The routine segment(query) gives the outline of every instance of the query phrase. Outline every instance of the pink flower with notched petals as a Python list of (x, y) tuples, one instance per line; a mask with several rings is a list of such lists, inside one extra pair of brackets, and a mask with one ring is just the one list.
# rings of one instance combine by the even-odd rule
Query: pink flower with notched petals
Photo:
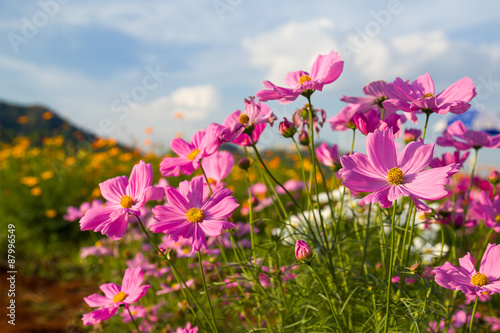
[(402, 80), (401, 78), (397, 78), (393, 83), (388, 84), (385, 91), (392, 96), (381, 104), (388, 110), (401, 110), (407, 112), (428, 111), (440, 114), (445, 114), (449, 112), (457, 114), (463, 113), (469, 109), (471, 105), (469, 103), (477, 94), (473, 83), (470, 78), (465, 77), (450, 86), (439, 94), (435, 95), (435, 89), (433, 81), (429, 74), (427, 73), (417, 78), (412, 84)]
[(260, 90), (256, 94), (260, 101), (276, 100), (282, 104), (287, 104), (295, 100), (301, 94), (306, 91), (313, 91), (317, 90), (322, 91), (324, 85), (334, 82), (340, 75), (343, 70), (343, 64), (338, 53), (332, 51), (326, 55), (319, 55), (314, 62), (310, 73), (300, 70), (301, 71), (289, 72), (283, 81), (291, 88), (279, 87), (268, 81), (264, 81), (264, 86), (269, 89)]
[(96, 199), (91, 202), (92, 203), (86, 202), (82, 203), (79, 208), (73, 206), (69, 206), (67, 209), (67, 214), (63, 216), (63, 220), (64, 219), (68, 221), (74, 221), (80, 218), (85, 215), (86, 212), (90, 209), (94, 208), (101, 207), (103, 204), (101, 200)]
[(160, 171), (163, 177), (179, 176), (180, 174), (189, 175), (196, 169), (200, 168), (200, 160), (215, 153), (218, 149), (220, 145), (221, 126), (214, 123), (208, 126), (206, 130), (202, 130), (195, 133), (189, 143), (180, 138), (174, 138), (171, 142), (171, 149), (178, 154), (178, 157), (165, 157), (160, 163)]
[(378, 202), (384, 208), (391, 206), (393, 201), (403, 196), (409, 196), (420, 211), (431, 212), (430, 208), (420, 200), (439, 200), (448, 194), (444, 187), (449, 182), (448, 177), (458, 171), (456, 163), (445, 167), (424, 170), (429, 164), (433, 156), (434, 144), (424, 144), (422, 140), (411, 142), (397, 155), (392, 129), (386, 129), (382, 131), (376, 129), (374, 133), (368, 134), (366, 147), (367, 155), (359, 153), (341, 157), (342, 168), (339, 173), (344, 178), (343, 185), (352, 190), (359, 192), (372, 192), (360, 200), (360, 205), (371, 202)]
[(316, 147), (316, 154), (318, 161), (322, 163), (324, 165), (333, 168), (340, 168), (340, 159), (338, 151), (338, 147), (335, 143), (330, 149), (326, 143), (322, 143), (317, 149)]
[(191, 323), (189, 321), (184, 328), (180, 327), (177, 328), (176, 331), (171, 332), (173, 333), (198, 333), (198, 327), (196, 326), (193, 327)]
[(178, 190), (170, 186), (165, 189), (167, 198), (168, 206), (157, 205), (153, 210), (155, 218), (158, 222), (152, 225), (150, 229), (156, 233), (162, 232), (170, 235), (171, 239), (176, 242), (180, 239), (190, 239), (192, 243), (192, 253), (198, 251), (202, 248), (207, 249), (206, 242), (206, 236), (219, 236), (223, 229), (231, 229), (235, 224), (225, 221), (239, 205), (231, 194), (233, 193), (229, 189), (222, 187), (216, 190), (208, 200), (203, 201), (203, 181), (200, 177), (191, 181), (184, 181), (179, 184)]
[(469, 152), (465, 152), (461, 157), (460, 155), (460, 151), (456, 150), (453, 154), (449, 153), (445, 153), (439, 158), (437, 157), (433, 159), (429, 165), (432, 168), (438, 167), (442, 167), (453, 163), (457, 163), (459, 166), (459, 168), (462, 168), (463, 164), (469, 155)]
[(476, 218), (480, 219), (485, 220), (485, 225), (489, 228), (494, 228), (495, 232), (500, 233), (500, 196), (496, 195), (493, 200), (490, 198), (486, 192), (480, 192), (475, 198), (470, 211)]
[(479, 148), (483, 147), (490, 148), (500, 148), (500, 134), (491, 137), (487, 132), (468, 130), (462, 121), (458, 120), (449, 125), (443, 135), (443, 136), (437, 138), (436, 143), (441, 146), (452, 146), (459, 150), (467, 150), (471, 148)]
[(139, 267), (135, 269), (126, 269), (122, 282), (122, 286), (114, 283), (107, 283), (100, 286), (100, 288), (103, 292), (104, 296), (97, 294), (93, 294), (87, 297), (84, 297), (84, 301), (91, 307), (100, 307), (97, 310), (84, 314), (82, 318), (84, 325), (95, 325), (104, 320), (110, 319), (121, 305), (129, 306), (128, 305), (136, 302), (145, 295), (147, 291), (151, 286), (149, 285), (141, 285), (143, 281), (143, 274), (142, 269)]
[(447, 289), (458, 290), (463, 292), (468, 300), (474, 300), (484, 292), (491, 294), (500, 293), (500, 245), (492, 244), (488, 244), (481, 261), (479, 273), (474, 266), (471, 255), (469, 253), (465, 256), (459, 259), (460, 264), (460, 268), (448, 262), (441, 266), (435, 268), (432, 272), (435, 276), (436, 283)]
[(164, 188), (151, 186), (153, 179), (153, 174), (152, 165), (141, 161), (134, 166), (129, 179), (125, 176), (116, 177), (99, 184), (102, 195), (107, 201), (106, 206), (91, 209), (81, 218), (80, 223), (81, 230), (90, 230), (99, 231), (113, 240), (120, 239), (125, 234), (128, 224), (129, 214), (141, 216), (141, 209), (148, 200), (158, 200), (162, 198), (164, 194)]

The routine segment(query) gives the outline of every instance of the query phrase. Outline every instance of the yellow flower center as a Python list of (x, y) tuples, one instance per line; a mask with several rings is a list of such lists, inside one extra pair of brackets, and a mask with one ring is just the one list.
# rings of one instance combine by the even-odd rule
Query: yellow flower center
[(499, 214), (495, 216), (495, 221), (498, 223), (500, 223), (500, 214)]
[(113, 301), (114, 303), (121, 302), (127, 297), (127, 294), (125, 292), (121, 291), (113, 297)]
[(390, 169), (388, 173), (388, 180), (391, 185), (399, 185), (403, 183), (404, 177), (402, 170), (396, 167), (391, 169)]
[(211, 184), (216, 184), (216, 181), (212, 178), (208, 178), (208, 183)]
[(200, 222), (203, 220), (204, 214), (202, 210), (198, 208), (193, 207), (186, 212), (186, 217), (188, 221), (193, 222)]
[(102, 245), (101, 241), (96, 241), (95, 246), (96, 247), (101, 247)]
[(241, 113), (239, 117), (239, 122), (244, 125), (248, 125), (249, 121), (249, 119), (248, 115), (247, 115), (243, 113)]
[(299, 79), (299, 84), (302, 84), (307, 81), (311, 81), (312, 80), (310, 76), (307, 74), (303, 74)]
[(476, 286), (483, 286), (488, 284), (489, 282), (489, 281), (485, 274), (481, 273), (476, 273), (471, 279), (471, 283)]
[(121, 198), (120, 203), (123, 208), (131, 208), (134, 204), (134, 200), (129, 195), (125, 195)]
[(434, 94), (430, 93), (425, 93), (427, 94), (424, 94), (423, 98), (434, 97), (435, 97)]
[(194, 160), (197, 156), (200, 151), (199, 149), (195, 148), (188, 156), (187, 154), (187, 158), (190, 160)]

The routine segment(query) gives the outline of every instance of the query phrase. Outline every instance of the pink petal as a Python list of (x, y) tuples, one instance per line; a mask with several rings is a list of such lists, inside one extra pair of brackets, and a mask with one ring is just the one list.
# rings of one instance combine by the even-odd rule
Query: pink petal
[(404, 175), (409, 174), (417, 173), (421, 171), (431, 163), (433, 156), (434, 144), (423, 144), (422, 140), (418, 141), (414, 141), (407, 144), (403, 150), (398, 155), (398, 164), (400, 168)]
[(184, 196), (180, 193), (174, 188), (170, 186), (168, 186), (165, 191), (167, 198), (167, 202), (168, 202), (170, 206), (174, 207), (179, 211), (187, 212), (192, 206), (189, 205)]
[(361, 199), (359, 203), (360, 205), (364, 205), (371, 202), (374, 203), (380, 203), (380, 204), (382, 208), (386, 208), (391, 207), (392, 203), (392, 202), (388, 200), (388, 193), (390, 189), (390, 185), (387, 185), (387, 187), (383, 188), (372, 193), (368, 195)]
[(164, 157), (160, 163), (160, 171), (163, 177), (178, 177), (181, 173), (185, 175), (190, 175), (194, 170), (193, 161), (190, 160), (183, 157), (179, 157), (175, 158), (171, 157)]
[(492, 244), (488, 244), (487, 248), (482, 258), (482, 259), (479, 271), (487, 276), (490, 282), (494, 280), (498, 280), (500, 277), (500, 245)]
[(195, 147), (184, 140), (180, 138), (175, 138), (171, 140), (170, 146), (172, 150), (180, 156), (186, 156), (190, 154), (194, 149)]
[(100, 288), (108, 299), (112, 300), (115, 295), (118, 294), (121, 290), (121, 286), (117, 285), (119, 284), (111, 283), (108, 283), (101, 285)]
[(402, 186), (397, 185), (393, 185), (389, 188), (388, 197), (387, 195), (388, 200), (393, 202), (403, 196), (409, 196), (409, 192)]
[(101, 224), (106, 222), (110, 220), (110, 216), (116, 209), (120, 209), (122, 207), (117, 205), (113, 205), (111, 206), (107, 206), (90, 209), (81, 219), (79, 223), (80, 223), (80, 227), (82, 231), (87, 230), (94, 230)]
[(472, 79), (468, 78), (469, 77), (465, 77), (454, 83), (449, 87), (439, 94), (437, 95), (438, 99), (445, 101), (460, 101), (468, 103), (477, 95)]
[[(460, 258), (459, 261), (461, 268), (465, 275), (470, 277), (474, 276), (477, 272), (475, 267), (472, 261), (472, 258), (469, 252), (464, 257)], [(470, 284), (470, 280), (469, 278), (469, 282)]]
[(312, 67), (311, 72), (311, 77), (313, 81), (317, 81), (322, 84), (327, 84), (331, 83), (337, 79), (343, 71), (343, 67), (344, 63), (338, 53), (332, 51), (326, 55), (318, 55)]
[(121, 199), (126, 193), (126, 189), (128, 184), (128, 180), (126, 176), (120, 176), (105, 181), (105, 182), (99, 184), (102, 196), (107, 200), (114, 203), (119, 203)]
[(84, 301), (91, 307), (100, 307), (107, 306), (113, 303), (112, 299), (109, 298), (98, 294), (93, 294), (87, 297), (84, 297)]
[(425, 200), (438, 200), (449, 194), (444, 187), (449, 181), (448, 177), (450, 173), (450, 171), (454, 169), (455, 164), (448, 166), (426, 170), (414, 175), (406, 176), (402, 185), (407, 191), (417, 198)]
[(213, 237), (219, 236), (221, 233), (222, 228), (224, 224), (219, 220), (208, 220), (204, 219), (203, 221), (198, 223), (198, 226), (202, 229), (206, 236)]
[(287, 73), (284, 80), (285, 84), (292, 88), (294, 88), (298, 86), (299, 84), (299, 80), (304, 74), (308, 74), (307, 72), (300, 70), (299, 71), (291, 72)]
[(143, 272), (141, 267), (137, 267), (133, 269), (127, 268), (125, 272), (122, 282), (122, 291), (128, 294), (132, 292), (136, 289), (142, 284), (143, 280)]
[(373, 168), (379, 171), (379, 175), (387, 175), (389, 170), (397, 166), (397, 157), (394, 140), (394, 135), (392, 129), (386, 129), (382, 131), (377, 129), (372, 133), (368, 134), (366, 144), (367, 156)]
[(142, 192), (148, 187), (151, 186), (153, 179), (153, 171), (151, 163), (146, 164), (145, 162), (141, 161), (133, 167), (129, 180), (129, 183), (126, 189), (126, 193), (132, 197), (136, 203), (141, 200), (142, 204), (138, 207), (142, 207), (145, 198), (142, 196)]
[(110, 216), (110, 221), (105, 224), (102, 224), (100, 227), (96, 228), (96, 231), (101, 231), (103, 235), (107, 235), (110, 239), (115, 240), (122, 238), (126, 232), (128, 224), (128, 220), (129, 216), (128, 211), (124, 209), (125, 212), (121, 213), (121, 214), (116, 211)]
[(82, 320), (84, 325), (95, 325), (99, 323), (112, 317), (116, 312), (118, 308), (118, 306), (111, 306), (103, 309), (99, 309), (89, 313), (85, 314), (83, 314)]
[(435, 89), (433, 81), (429, 73), (427, 73), (419, 77), (413, 82), (413, 86), (417, 86), (421, 87), (419, 90), (425, 93), (430, 93), (434, 94), (435, 93)]

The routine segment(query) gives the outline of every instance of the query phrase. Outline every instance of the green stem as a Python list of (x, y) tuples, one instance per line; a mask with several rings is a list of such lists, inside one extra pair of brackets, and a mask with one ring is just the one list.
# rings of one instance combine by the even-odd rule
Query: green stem
[(466, 201), (463, 211), (463, 218), (462, 233), (460, 250), (462, 253), (464, 244), (466, 227), (465, 226), (468, 210), (470, 203), (470, 194), (473, 186), (473, 182), (477, 163), (478, 157), (478, 152), (480, 147), (476, 148), (473, 149), (475, 149), (474, 160), (472, 169), (470, 177), (470, 184), (467, 192)]
[(127, 306), (126, 308), (130, 316), (130, 317), (138, 332), (140, 333), (141, 331), (131, 312), (130, 311), (129, 307)]
[(423, 131), (422, 138), (423, 142), (425, 140), (426, 132), (428, 124), (429, 118), (432, 112), (433, 111), (426, 111), (422, 110), (426, 115), (426, 119)]
[(213, 328), (215, 328), (215, 332), (219, 332), (218, 331), (214, 314), (210, 298), (208, 291), (204, 273), (202, 261), (201, 252), (198, 251), (198, 257), (200, 274), (202, 278), (202, 280), (203, 286), (207, 301), (209, 305), (209, 308), (213, 323)]
[(322, 287), (328, 302), (331, 311), (334, 319), (339, 329), (341, 328), (340, 324), (338, 320), (337, 313), (334, 307), (327, 290), (320, 277), (315, 270), (310, 264), (306, 264), (314, 275), (316, 279), (320, 284)]
[(249, 203), (248, 201), (249, 207), (249, 222), (250, 226), (251, 246), (252, 254), (254, 261), (257, 259), (255, 247), (254, 223), (253, 216), (253, 210), (252, 197), (251, 184), (248, 171), (246, 171), (246, 177), (248, 186), (249, 198)]
[(472, 333), (473, 323), (476, 310), (479, 299), (479, 297), (476, 297), (476, 299), (471, 316), (470, 321), (469, 329), (469, 333)]
[(392, 282), (393, 267), (394, 265), (395, 239), (394, 235), (395, 231), (395, 217), (396, 213), (397, 199), (393, 203), (393, 209), (391, 223), (391, 251), (389, 267), (389, 273), (387, 281), (388, 285), (387, 293), (386, 308), (386, 316), (384, 332), (387, 333), (388, 331), (389, 321), (390, 305), (390, 301)]
[(144, 226), (139, 216), (135, 215), (137, 219), (142, 230), (148, 239), (155, 249), (167, 262), (170, 266), (178, 283), (181, 287), (181, 291), (185, 299), (187, 300), (194, 317), (197, 318), (197, 317), (192, 305), (190, 304), (189, 299), (184, 291), (187, 290), (190, 296), (195, 302), (199, 309), (200, 309), (203, 316), (207, 321), (214, 332), (217, 332), (217, 329), (213, 327), (211, 322), (203, 309), (197, 299), (192, 293), (192, 292), (180, 275), (175, 266), (168, 258), (163, 251), (160, 250), (147, 231)]

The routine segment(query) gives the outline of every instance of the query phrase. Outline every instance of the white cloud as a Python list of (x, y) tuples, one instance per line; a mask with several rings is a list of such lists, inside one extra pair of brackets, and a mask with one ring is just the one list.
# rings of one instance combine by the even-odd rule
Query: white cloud
[(184, 118), (190, 120), (204, 120), (213, 112), (217, 110), (219, 106), (219, 94), (214, 86), (210, 85), (199, 85), (179, 88), (167, 96), (162, 96), (157, 98), (150, 103), (141, 105), (132, 111), (135, 114), (145, 118), (154, 123), (161, 119), (165, 120), (177, 118)]
[(290, 22), (280, 26), (272, 30), (263, 32), (255, 36), (243, 39), (242, 46), (249, 55), (250, 64), (259, 68), (268, 68), (268, 73), (265, 78), (280, 86), (287, 72), (303, 69), (309, 71), (315, 58), (319, 54), (325, 54), (332, 50), (338, 50), (337, 44), (332, 35), (335, 27), (333, 20), (325, 18), (320, 18), (309, 21), (301, 22)]

